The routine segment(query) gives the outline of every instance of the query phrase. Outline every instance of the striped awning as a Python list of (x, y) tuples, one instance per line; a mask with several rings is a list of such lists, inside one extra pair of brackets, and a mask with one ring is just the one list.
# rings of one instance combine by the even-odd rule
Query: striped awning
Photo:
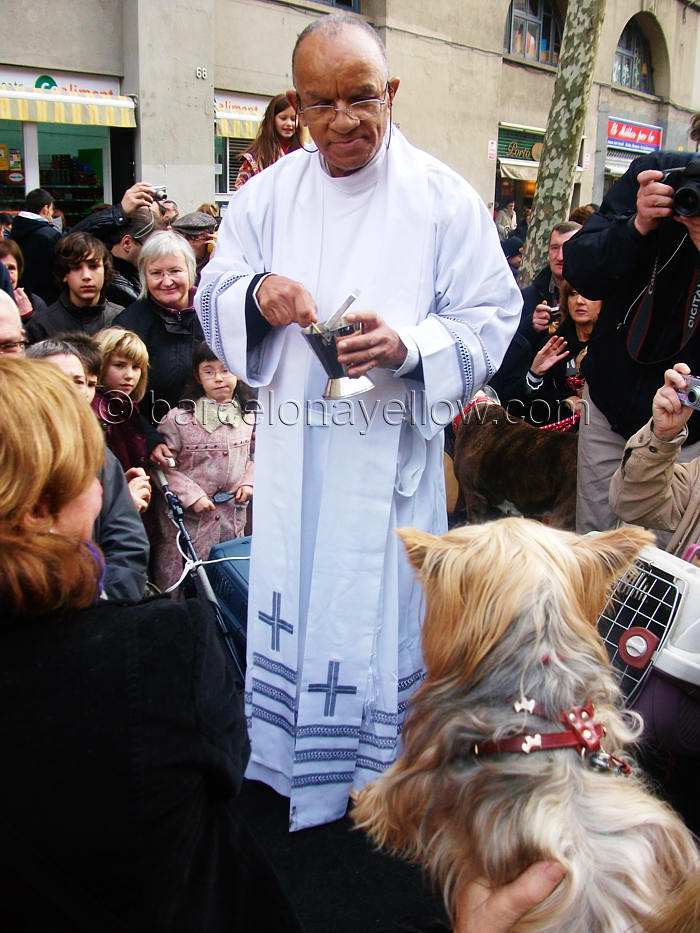
[(257, 135), (260, 125), (260, 121), (253, 119), (242, 119), (220, 116), (216, 114), (216, 134), (221, 137), (237, 138), (244, 139), (255, 139)]
[(136, 127), (135, 104), (130, 98), (116, 95), (89, 95), (54, 89), (40, 89), (0, 87), (0, 119), (33, 122), (97, 126)]

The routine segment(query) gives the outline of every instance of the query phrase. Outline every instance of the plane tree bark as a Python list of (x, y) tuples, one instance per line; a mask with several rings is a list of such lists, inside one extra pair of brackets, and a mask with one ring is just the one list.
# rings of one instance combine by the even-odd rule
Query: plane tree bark
[(549, 236), (552, 226), (568, 218), (578, 157), (605, 8), (605, 0), (569, 0), (560, 53), (558, 68), (538, 172), (532, 215), (527, 237), (520, 279), (523, 285), (528, 284), (536, 274), (547, 262)]

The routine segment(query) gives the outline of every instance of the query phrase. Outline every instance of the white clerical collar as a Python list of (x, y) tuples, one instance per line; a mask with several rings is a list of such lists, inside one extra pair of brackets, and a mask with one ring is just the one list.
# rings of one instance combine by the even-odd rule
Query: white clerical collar
[(385, 159), (391, 137), (391, 126), (389, 125), (379, 149), (366, 165), (349, 175), (341, 176), (331, 176), (324, 156), (319, 151), (319, 161), (324, 174), (328, 179), (332, 179), (333, 183), (350, 188), (363, 187), (367, 184), (374, 184), (379, 169)]

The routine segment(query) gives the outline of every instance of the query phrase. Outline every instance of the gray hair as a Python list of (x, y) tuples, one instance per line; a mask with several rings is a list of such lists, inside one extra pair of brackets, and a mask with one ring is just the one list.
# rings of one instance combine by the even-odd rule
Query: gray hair
[(292, 75), (294, 79), (295, 64), (298, 51), (304, 40), (313, 33), (320, 30), (325, 37), (335, 37), (346, 27), (357, 27), (370, 36), (375, 43), (379, 51), (386, 70), (387, 80), (389, 76), (389, 65), (385, 47), (377, 32), (364, 18), (357, 14), (348, 12), (335, 12), (310, 23), (298, 36), (292, 54)]
[(157, 260), (171, 254), (181, 255), (186, 263), (190, 286), (195, 285), (196, 275), (196, 259), (193, 251), (187, 240), (179, 234), (171, 230), (160, 230), (150, 235), (147, 241), (143, 246), (139, 255), (138, 267), (141, 286), (140, 298), (146, 297), (148, 293), (145, 270), (146, 264)]
[(74, 346), (66, 340), (47, 338), (28, 347), (26, 351), (26, 357), (36, 359), (43, 359), (58, 355), (75, 356), (83, 363), (82, 359)]

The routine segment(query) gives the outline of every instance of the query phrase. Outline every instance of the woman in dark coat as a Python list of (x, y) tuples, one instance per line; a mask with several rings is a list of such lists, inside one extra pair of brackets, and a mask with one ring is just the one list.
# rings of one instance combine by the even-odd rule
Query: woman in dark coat
[(141, 406), (148, 449), (152, 462), (160, 466), (166, 466), (171, 455), (157, 431), (157, 423), (181, 402), (183, 389), (190, 376), (192, 355), (195, 345), (203, 340), (203, 333), (193, 305), (196, 262), (192, 249), (183, 237), (172, 231), (158, 231), (149, 237), (139, 254), (139, 274), (142, 286), (141, 297), (122, 311), (112, 323), (137, 334), (146, 345), (149, 357), (149, 375), (146, 393)]
[(3, 674), (0, 680), (5, 756), (1, 773), (0, 865), (3, 882), (3, 930), (46, 930), (76, 933), (111, 931), (192, 933), (226, 931), (300, 931), (295, 915), (237, 810), (236, 798), (249, 752), (240, 692), (215, 624), (195, 599), (179, 605), (161, 597), (130, 606), (97, 601), (103, 558), (88, 538), (102, 495), (96, 477), (103, 451), (102, 432), (87, 402), (77, 397), (65, 376), (45, 361), (0, 359), (0, 404), (16, 415), (7, 422), (0, 448), (0, 600), (3, 606)]

